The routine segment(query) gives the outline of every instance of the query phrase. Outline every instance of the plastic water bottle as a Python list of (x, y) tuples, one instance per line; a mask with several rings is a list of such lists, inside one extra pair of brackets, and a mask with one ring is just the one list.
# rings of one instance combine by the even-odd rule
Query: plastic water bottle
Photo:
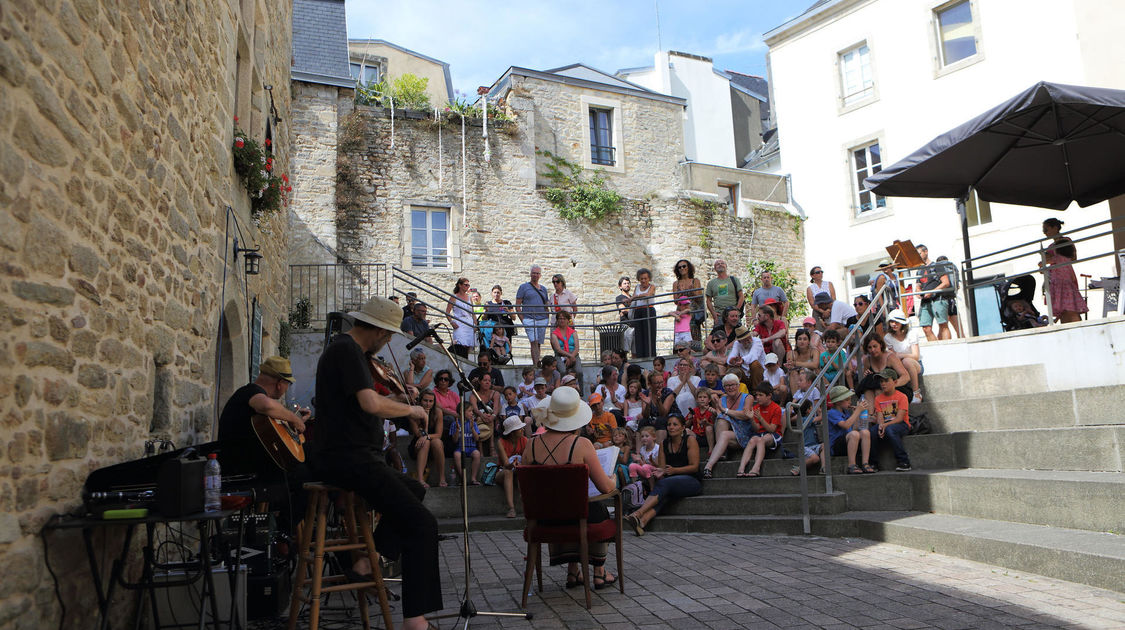
[(215, 453), (208, 454), (208, 460), (204, 468), (204, 510), (207, 512), (221, 511), (221, 469)]
[(868, 427), (869, 412), (865, 409), (860, 412), (860, 427)]

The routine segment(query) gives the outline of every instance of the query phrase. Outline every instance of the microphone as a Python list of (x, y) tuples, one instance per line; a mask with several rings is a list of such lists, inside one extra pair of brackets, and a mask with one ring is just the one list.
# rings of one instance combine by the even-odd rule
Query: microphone
[(412, 340), (406, 344), (405, 348), (409, 351), (418, 345), (424, 340), (428, 337), (436, 336), (436, 331), (431, 328), (418, 335)]

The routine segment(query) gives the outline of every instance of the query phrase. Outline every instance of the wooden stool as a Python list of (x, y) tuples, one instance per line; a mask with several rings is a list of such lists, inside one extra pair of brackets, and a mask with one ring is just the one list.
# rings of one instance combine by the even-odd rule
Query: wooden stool
[[(377, 591), (386, 630), (393, 630), (393, 623), (383, 578), (381, 573), (379, 556), (375, 549), (371, 523), (366, 504), (352, 492), (321, 483), (312, 482), (303, 485), (308, 495), (308, 509), (299, 530), (299, 556), (291, 601), (288, 629), (295, 630), (302, 601), (310, 601), (309, 626), (311, 630), (318, 628), (322, 595), (342, 591), (360, 591), (371, 587)], [(373, 582), (348, 582), (345, 575), (323, 576), (325, 552), (350, 551), (353, 560), (363, 552), (369, 560), (372, 570)], [(348, 537), (326, 540), (327, 516), (332, 494), (338, 494), (344, 507), (342, 522)], [(359, 592), (356, 595), (365, 630), (370, 630), (368, 603), (365, 593)], [(312, 574), (308, 597), (303, 594)]]

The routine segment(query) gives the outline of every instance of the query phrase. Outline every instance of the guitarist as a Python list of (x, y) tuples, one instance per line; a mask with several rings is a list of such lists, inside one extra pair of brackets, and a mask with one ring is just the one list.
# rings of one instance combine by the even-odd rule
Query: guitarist
[[(426, 423), (428, 413), (420, 407), (408, 405), (376, 392), (366, 353), (378, 351), (399, 331), (403, 316), (403, 310), (389, 299), (377, 296), (370, 299), (360, 310), (348, 313), (354, 327), (332, 339), (318, 361), (316, 385), (317, 429), (310, 442), (310, 464), (317, 476), (332, 485), (356, 491), (383, 517), (375, 532), (376, 546), (383, 555), (393, 559), (401, 552), (403, 625), (406, 630), (420, 630), (428, 627), (424, 614), (442, 609), (437, 524), (435, 517), (421, 502), (425, 492), (421, 484), (387, 465), (382, 454), (384, 440), (382, 419), (406, 416)], [(371, 570), (365, 558), (352, 567), (353, 580), (369, 576)]]
[[(287, 422), (298, 431), (303, 433), (311, 412), (304, 408), (299, 415), (287, 409), (280, 401), (294, 381), (290, 361), (279, 356), (271, 356), (260, 365), (258, 377), (252, 382), (236, 390), (225, 405), (219, 418), (218, 439), (222, 445), (222, 464), (225, 469), (230, 461), (233, 465), (228, 469), (256, 473), (261, 481), (269, 485), (287, 483), (290, 491), (289, 504), (281, 508), (280, 524), (289, 525), (293, 514), (302, 515), (304, 495), (301, 484), (309, 477), (301, 464), (288, 474), (284, 473), (263, 447), (252, 426), (251, 419), (254, 414), (262, 414)], [(291, 526), (288, 531), (295, 532)]]

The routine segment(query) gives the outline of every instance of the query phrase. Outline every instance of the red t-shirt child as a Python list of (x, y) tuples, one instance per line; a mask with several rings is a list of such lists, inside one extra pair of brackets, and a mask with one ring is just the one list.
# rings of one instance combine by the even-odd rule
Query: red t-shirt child
[(899, 410), (904, 411), (904, 423), (910, 428), (909, 413), (909, 402), (905, 395), (900, 391), (894, 390), (891, 395), (885, 395), (880, 392), (875, 396), (875, 405), (877, 413), (883, 418), (884, 422), (888, 422), (893, 421)]
[[(780, 437), (782, 433), (781, 425), (782, 421), (782, 411), (779, 405), (772, 401), (765, 407), (755, 405), (755, 409), (759, 411), (763, 421), (775, 426), (777, 429), (771, 432)], [(755, 429), (759, 432), (765, 432), (768, 430), (754, 418)]]
[[(775, 319), (773, 322), (773, 326), (772, 330), (768, 329), (762, 324), (755, 325), (755, 329), (758, 333), (760, 338), (764, 339), (779, 332), (785, 328), (785, 324), (779, 319)], [(791, 349), (787, 336), (782, 336), (780, 339), (787, 352)]]
[(714, 425), (715, 419), (715, 415), (710, 409), (694, 407), (689, 412), (685, 420), (691, 431), (696, 435), (698, 443), (702, 446), (706, 446), (706, 428)]

